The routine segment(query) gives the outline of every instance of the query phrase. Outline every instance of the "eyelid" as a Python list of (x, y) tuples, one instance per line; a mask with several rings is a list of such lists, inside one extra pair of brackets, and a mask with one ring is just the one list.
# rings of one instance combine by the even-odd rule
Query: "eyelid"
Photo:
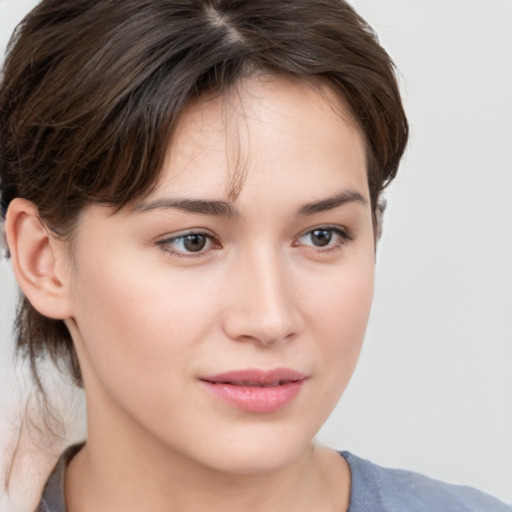
[(327, 252), (331, 250), (334, 250), (353, 240), (353, 233), (348, 229), (338, 225), (320, 225), (309, 228), (301, 233), (294, 239), (293, 246), (300, 246), (299, 240), (305, 236), (314, 232), (323, 230), (332, 232), (339, 237), (338, 243), (325, 246), (317, 246), (306, 244), (306, 247), (310, 247), (316, 251), (321, 252)]
[[(163, 251), (173, 256), (188, 258), (193, 258), (203, 256), (213, 249), (217, 249), (221, 247), (219, 240), (214, 234), (207, 230), (198, 228), (197, 230), (192, 228), (181, 232), (175, 233), (160, 239), (155, 242)], [(194, 252), (190, 252), (173, 249), (171, 247), (171, 243), (177, 240), (184, 238), (189, 235), (200, 235), (205, 237), (210, 241), (211, 247)]]
[[(213, 249), (218, 249), (222, 247), (218, 237), (208, 230), (200, 228), (196, 229), (192, 228), (183, 231), (171, 234), (156, 241), (155, 244), (167, 253), (173, 256), (188, 258), (195, 258), (205, 256)], [(292, 240), (292, 246), (297, 247), (302, 246), (313, 250), (320, 253), (324, 253), (338, 249), (347, 243), (353, 240), (353, 235), (350, 230), (345, 227), (337, 225), (317, 225), (309, 228), (303, 231), (296, 237)], [(198, 251), (189, 251), (177, 249), (172, 247), (172, 243), (184, 238), (189, 235), (200, 235), (206, 237), (208, 246)], [(333, 244), (330, 240), (326, 246), (318, 246), (311, 244), (305, 244), (300, 242), (301, 238), (320, 230), (331, 231), (337, 238)]]

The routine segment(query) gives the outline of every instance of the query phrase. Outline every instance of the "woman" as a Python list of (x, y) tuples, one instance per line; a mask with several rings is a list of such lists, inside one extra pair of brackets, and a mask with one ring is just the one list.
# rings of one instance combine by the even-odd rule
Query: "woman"
[(395, 175), (407, 140), (408, 130), (391, 62), (362, 19), (347, 4), (334, 0), (231, 2), (193, 1), (44, 1), (30, 14), (20, 27), (6, 63), (0, 98), (2, 159), (1, 178), (8, 244), (16, 277), (25, 296), (18, 317), (18, 345), (28, 354), (35, 369), (42, 353), (68, 363), (72, 376), (86, 390), (88, 441), (65, 452), (49, 479), (37, 510), (258, 510), (507, 510), (503, 504), (478, 492), (446, 485), (410, 473), (385, 470), (350, 454), (339, 454), (311, 442), (344, 390), (353, 371), (364, 334), (372, 297), (376, 238), (380, 230), (379, 197)]

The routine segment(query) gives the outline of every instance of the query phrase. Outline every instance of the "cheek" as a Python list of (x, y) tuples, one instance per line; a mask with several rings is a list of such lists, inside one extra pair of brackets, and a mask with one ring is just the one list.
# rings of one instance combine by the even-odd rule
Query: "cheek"
[(344, 269), (332, 273), (329, 285), (323, 292), (318, 291), (311, 298), (311, 303), (316, 305), (312, 312), (316, 313), (318, 319), (314, 324), (318, 330), (315, 336), (321, 348), (321, 355), (326, 370), (325, 375), (331, 384), (326, 389), (335, 390), (339, 394), (335, 397), (336, 401), (347, 384), (352, 374), (358, 359), (366, 329), (372, 302), (374, 283), (374, 263), (373, 258), (368, 256), (354, 259), (353, 264), (347, 265)]
[(303, 308), (318, 317), (324, 317), (323, 327), (341, 333), (346, 333), (348, 336), (340, 336), (340, 342), (361, 338), (365, 330), (372, 302), (374, 285), (374, 259), (372, 250), (363, 248), (363, 250), (356, 251), (338, 265), (326, 269), (325, 273), (311, 272), (303, 280), (305, 284), (303, 296), (307, 298), (307, 305)]
[[(171, 380), (176, 373), (173, 368), (183, 368), (204, 334), (210, 327), (210, 321), (215, 315), (215, 302), (210, 299), (208, 285), (212, 280), (195, 280), (193, 286), (185, 273), (166, 272), (166, 266), (152, 266), (132, 258), (113, 255), (110, 259), (103, 260), (100, 265), (82, 265), (75, 295), (76, 305), (76, 320), (84, 353), (83, 364), (89, 365), (91, 369), (106, 387), (121, 386), (130, 387), (131, 383), (139, 381), (142, 374), (148, 383), (158, 375)], [(197, 311), (207, 312), (209, 316), (203, 315), (198, 319)]]

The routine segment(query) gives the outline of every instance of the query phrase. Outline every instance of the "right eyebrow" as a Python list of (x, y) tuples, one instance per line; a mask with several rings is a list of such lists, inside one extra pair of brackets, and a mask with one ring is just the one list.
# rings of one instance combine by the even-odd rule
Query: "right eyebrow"
[(192, 199), (161, 198), (148, 202), (142, 202), (137, 204), (134, 208), (135, 211), (144, 212), (160, 209), (175, 209), (184, 211), (190, 213), (202, 215), (210, 215), (231, 218), (235, 218), (239, 217), (239, 213), (232, 204), (226, 201), (214, 200)]

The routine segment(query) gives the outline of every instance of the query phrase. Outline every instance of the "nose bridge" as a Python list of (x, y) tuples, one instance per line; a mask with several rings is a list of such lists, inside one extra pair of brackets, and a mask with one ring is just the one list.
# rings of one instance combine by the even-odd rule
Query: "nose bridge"
[(298, 330), (298, 316), (293, 295), (290, 270), (285, 263), (285, 257), (276, 250), (267, 246), (260, 246), (246, 251), (237, 263), (237, 270), (233, 276), (234, 282), (232, 309), (228, 320), (230, 336), (237, 338), (250, 338), (255, 339), (264, 344), (271, 344), (287, 338)]

